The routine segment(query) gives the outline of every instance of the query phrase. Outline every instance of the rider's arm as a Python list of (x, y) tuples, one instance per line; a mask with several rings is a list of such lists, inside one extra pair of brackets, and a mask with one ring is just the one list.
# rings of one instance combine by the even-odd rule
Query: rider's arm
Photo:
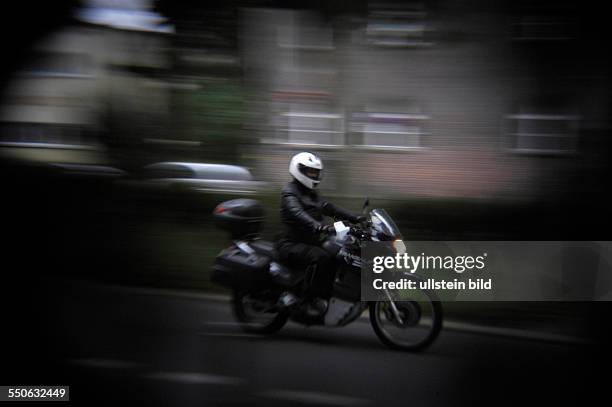
[(349, 211), (334, 204), (328, 201), (323, 201), (322, 205), (323, 213), (327, 216), (343, 219), (347, 220), (354, 223), (358, 221), (358, 216)]
[(282, 198), (282, 205), (284, 208), (296, 222), (306, 229), (309, 229), (315, 232), (321, 229), (322, 223), (316, 220), (307, 213), (303, 208), (299, 200), (292, 192), (288, 191), (283, 191)]

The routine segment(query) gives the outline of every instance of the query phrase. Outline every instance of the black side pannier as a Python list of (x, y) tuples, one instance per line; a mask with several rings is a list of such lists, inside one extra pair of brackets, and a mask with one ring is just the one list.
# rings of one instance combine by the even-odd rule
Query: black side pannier
[(220, 228), (229, 232), (233, 240), (254, 237), (260, 229), (264, 218), (264, 211), (263, 207), (258, 201), (251, 199), (234, 199), (220, 203), (214, 210), (213, 214), (216, 225)]
[(222, 251), (216, 258), (212, 268), (211, 280), (216, 283), (236, 289), (250, 289), (264, 286), (269, 283), (271, 277), (269, 272), (270, 262), (270, 258), (259, 253), (246, 253), (236, 247), (232, 247)]

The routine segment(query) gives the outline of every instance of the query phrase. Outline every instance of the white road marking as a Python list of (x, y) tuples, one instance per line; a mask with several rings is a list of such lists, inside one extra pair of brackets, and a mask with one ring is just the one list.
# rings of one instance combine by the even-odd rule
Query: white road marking
[(186, 384), (205, 384), (228, 385), (238, 385), (244, 383), (243, 379), (235, 377), (193, 372), (154, 372), (143, 375), (146, 378), (156, 380), (160, 380)]
[(279, 400), (294, 402), (313, 403), (317, 404), (339, 406), (357, 406), (370, 404), (370, 400), (322, 392), (314, 391), (284, 390), (282, 389), (275, 389), (258, 393), (262, 396)]

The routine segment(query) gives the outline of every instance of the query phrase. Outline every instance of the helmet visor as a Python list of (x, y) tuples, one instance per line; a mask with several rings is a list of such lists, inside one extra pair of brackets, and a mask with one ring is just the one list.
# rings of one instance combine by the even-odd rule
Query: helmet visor
[(300, 172), (310, 179), (315, 181), (319, 181), (321, 176), (321, 170), (319, 169), (308, 167), (300, 163), (299, 168)]

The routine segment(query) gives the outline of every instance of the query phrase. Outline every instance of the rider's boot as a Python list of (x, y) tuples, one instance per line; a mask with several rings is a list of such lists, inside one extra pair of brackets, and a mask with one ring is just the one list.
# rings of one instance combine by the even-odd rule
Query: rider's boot
[(306, 306), (306, 311), (308, 315), (314, 316), (318, 316), (323, 315), (326, 313), (328, 306), (328, 301), (322, 298), (314, 298), (308, 302)]
[(320, 314), (324, 314), (327, 310), (328, 306), (328, 301), (322, 298), (314, 298), (312, 302), (312, 303), (314, 307)]
[(288, 291), (284, 291), (279, 297), (277, 304), (277, 306), (284, 308), (288, 308), (298, 303), (298, 298), (292, 293)]

